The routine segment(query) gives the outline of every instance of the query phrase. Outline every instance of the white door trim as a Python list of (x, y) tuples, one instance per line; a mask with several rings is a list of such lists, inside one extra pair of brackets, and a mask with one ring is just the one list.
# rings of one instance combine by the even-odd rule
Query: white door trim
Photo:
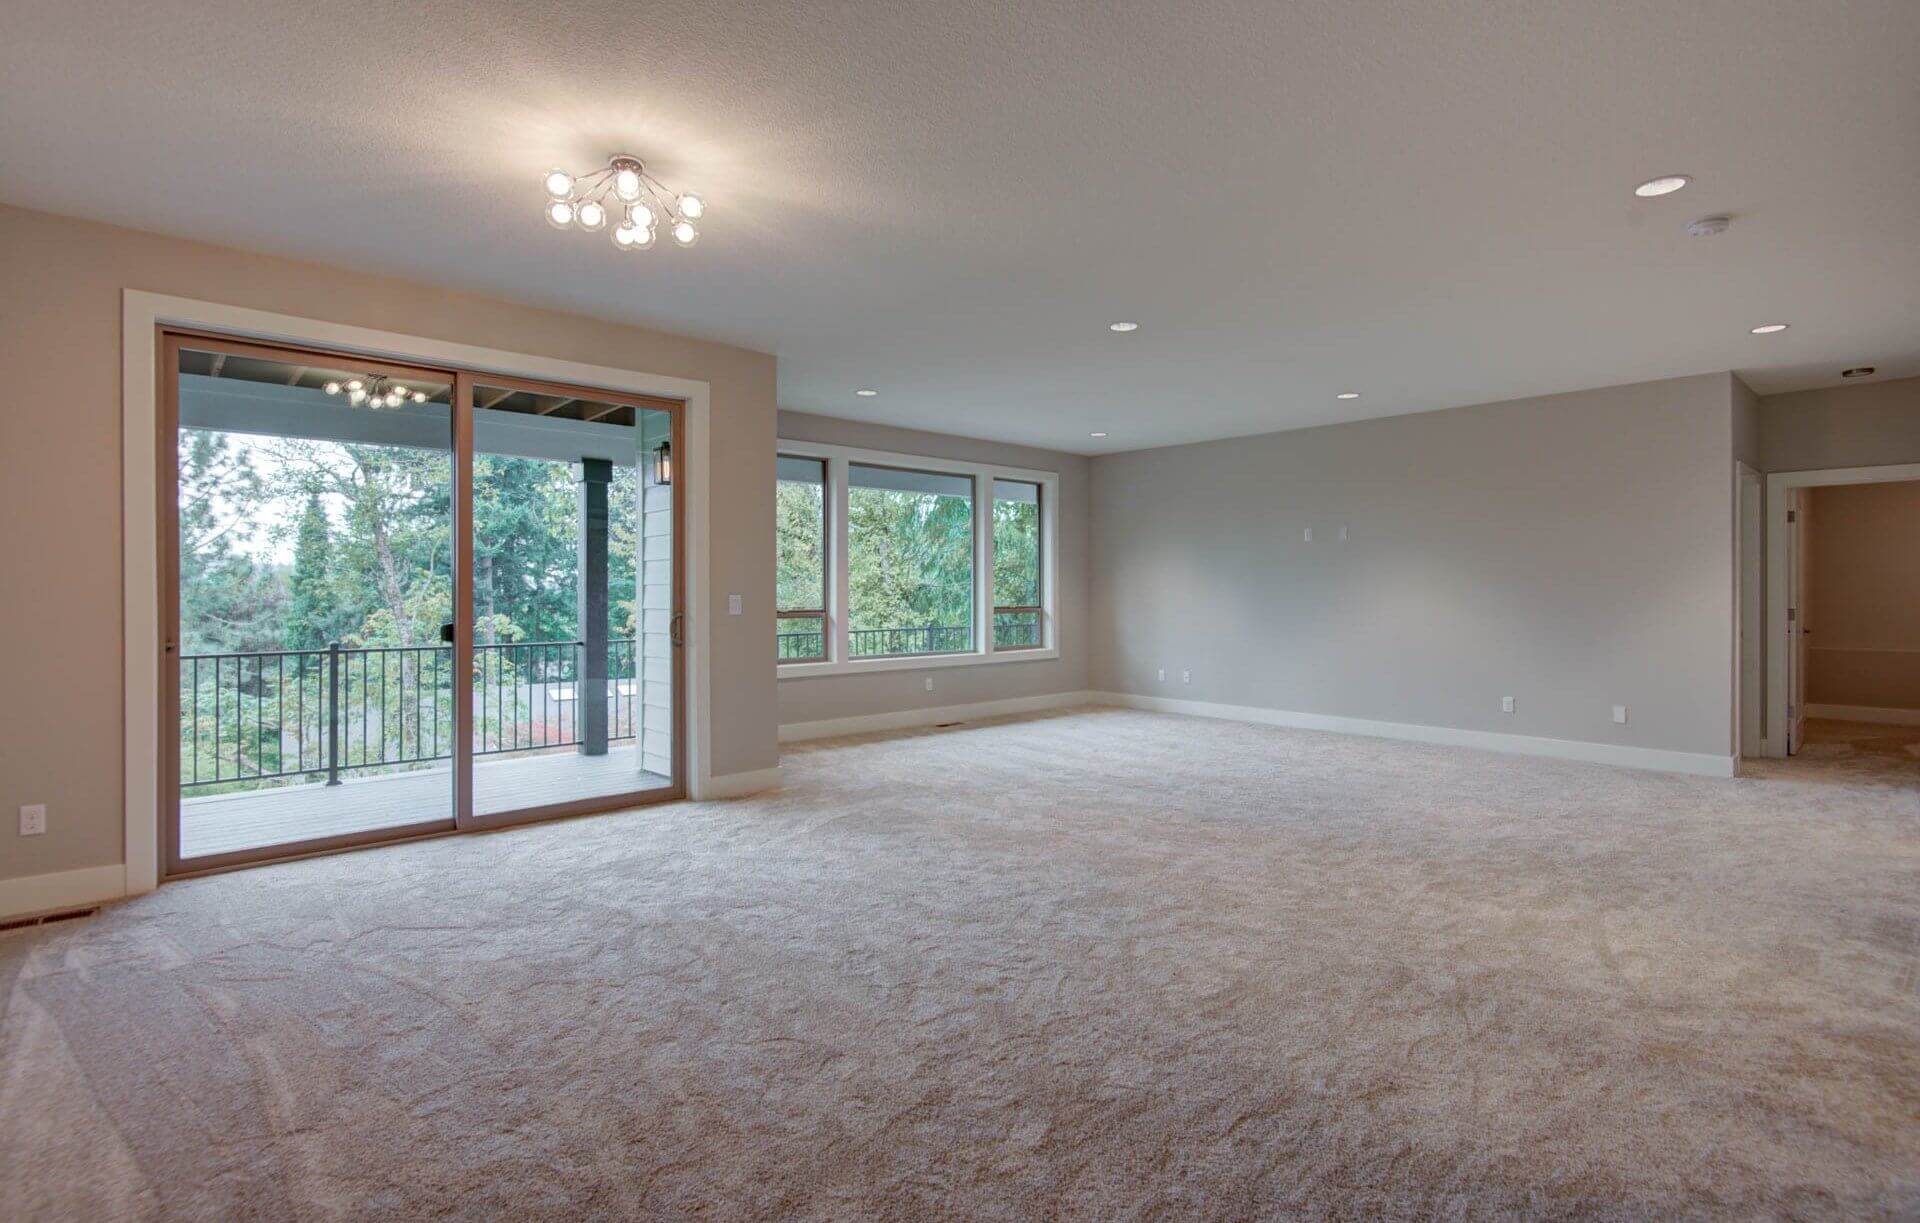
[(1766, 478), (1767, 612), (1765, 621), (1767, 696), (1763, 732), (1767, 755), (1783, 759), (1787, 754), (1786, 720), (1788, 671), (1785, 646), (1787, 607), (1787, 512), (1790, 490), (1817, 487), (1920, 480), (1920, 464), (1893, 465), (1770, 473)]
[[(1765, 484), (1760, 471), (1743, 461), (1735, 459), (1734, 498), (1734, 572), (1734, 756), (1739, 757), (1764, 755), (1764, 588), (1759, 583), (1764, 567)], [(1749, 522), (1747, 490), (1753, 491), (1754, 519)], [(1750, 656), (1758, 663), (1750, 676), (1747, 663)], [(1757, 616), (1760, 623), (1750, 630), (1749, 624)]]
[(695, 492), (686, 512), (687, 682), (687, 763), (689, 796), (701, 799), (711, 788), (711, 679), (707, 642), (710, 476), (710, 388), (707, 382), (552, 358), (129, 289), (123, 295), (123, 350), (124, 858), (126, 894), (134, 895), (155, 889), (159, 875), (159, 627), (156, 520), (157, 504), (157, 326), (170, 325), (209, 330), (251, 339), (351, 350), (379, 357), (673, 398), (686, 402), (685, 456), (680, 459)]

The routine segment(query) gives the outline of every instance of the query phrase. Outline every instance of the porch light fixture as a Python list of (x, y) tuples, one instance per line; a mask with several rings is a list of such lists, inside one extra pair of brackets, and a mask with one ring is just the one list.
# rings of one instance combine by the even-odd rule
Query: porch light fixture
[(382, 376), (369, 376), (365, 378), (352, 378), (345, 381), (330, 380), (324, 384), (324, 393), (333, 396), (344, 394), (350, 403), (356, 406), (364, 404), (372, 408), (398, 408), (405, 402), (424, 403), (427, 398), (425, 392), (405, 387)]
[(670, 443), (662, 442), (655, 451), (653, 456), (654, 474), (654, 484), (669, 487), (672, 483), (672, 464)]
[(617, 250), (640, 251), (653, 247), (659, 222), (664, 217), (673, 240), (681, 246), (691, 246), (700, 238), (696, 222), (704, 217), (705, 201), (693, 193), (674, 193), (646, 172), (640, 159), (625, 154), (612, 156), (605, 167), (579, 177), (560, 169), (551, 170), (542, 180), (548, 199), (543, 207), (546, 220), (556, 228), (597, 232), (615, 220), (610, 234)]

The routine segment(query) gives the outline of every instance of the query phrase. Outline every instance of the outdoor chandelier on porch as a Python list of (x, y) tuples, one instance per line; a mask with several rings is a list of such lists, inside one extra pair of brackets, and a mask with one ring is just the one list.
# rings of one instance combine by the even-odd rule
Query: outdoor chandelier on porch
[(611, 232), (615, 247), (625, 251), (646, 250), (654, 244), (656, 226), (664, 216), (671, 238), (682, 247), (694, 245), (700, 235), (695, 223), (704, 216), (704, 200), (691, 193), (675, 194), (646, 172), (640, 160), (627, 154), (612, 156), (605, 168), (578, 177), (556, 168), (543, 178), (548, 198), (544, 212), (549, 223), (559, 229), (579, 228), (593, 233), (606, 227), (617, 209), (620, 217)]
[(396, 408), (407, 402), (424, 403), (428, 396), (422, 391), (409, 389), (382, 376), (371, 376), (365, 379), (354, 378), (344, 381), (328, 381), (323, 388), (328, 395), (345, 394), (351, 404), (358, 405), (364, 403), (373, 408)]

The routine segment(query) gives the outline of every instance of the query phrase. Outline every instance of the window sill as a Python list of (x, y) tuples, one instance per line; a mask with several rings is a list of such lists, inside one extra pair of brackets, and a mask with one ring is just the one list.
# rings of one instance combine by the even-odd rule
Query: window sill
[(777, 678), (783, 681), (896, 671), (911, 671), (966, 666), (1057, 660), (1060, 656), (1057, 647), (1005, 650), (992, 653), (971, 652), (967, 653), (867, 658), (833, 662), (796, 662), (777, 665)]

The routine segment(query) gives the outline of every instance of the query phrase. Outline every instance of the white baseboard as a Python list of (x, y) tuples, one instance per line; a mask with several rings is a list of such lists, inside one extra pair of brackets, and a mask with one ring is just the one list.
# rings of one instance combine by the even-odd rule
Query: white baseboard
[(1295, 728), (1335, 732), (1450, 746), (1468, 747), (1509, 753), (1715, 777), (1732, 777), (1735, 772), (1735, 757), (1462, 729), (1390, 722), (1254, 707), (1116, 693), (1089, 693), (1095, 701), (1116, 706)]
[(934, 725), (939, 723), (1008, 715), (1095, 703), (1096, 695), (1082, 690), (956, 705), (895, 711), (869, 715), (786, 724), (779, 727), (778, 738), (783, 743)]
[(0, 920), (85, 907), (121, 898), (126, 894), (126, 867), (120, 863), (0, 880)]
[(738, 798), (778, 788), (781, 784), (781, 767), (776, 765), (766, 769), (721, 775), (710, 778), (698, 793), (691, 795), (695, 800), (712, 800)]
[(1824, 704), (1809, 704), (1806, 708), (1806, 716), (1815, 718), (1899, 725), (1920, 725), (1920, 709)]

